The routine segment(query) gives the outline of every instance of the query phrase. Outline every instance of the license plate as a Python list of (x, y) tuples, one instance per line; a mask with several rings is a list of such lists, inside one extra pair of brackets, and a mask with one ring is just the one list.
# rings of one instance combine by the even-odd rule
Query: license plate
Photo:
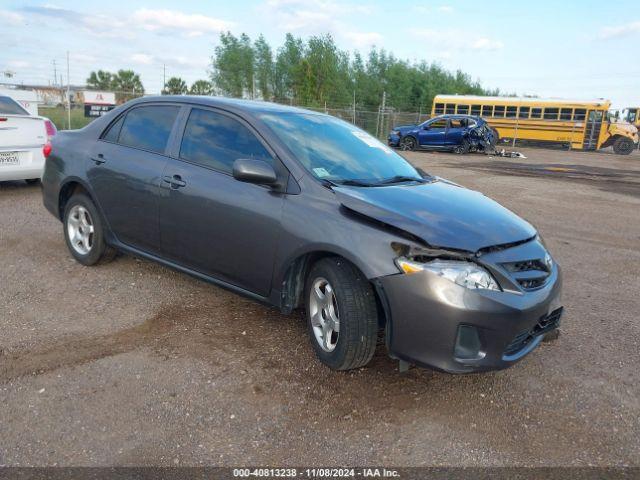
[(6, 165), (19, 165), (19, 153), (17, 152), (0, 152), (0, 167)]

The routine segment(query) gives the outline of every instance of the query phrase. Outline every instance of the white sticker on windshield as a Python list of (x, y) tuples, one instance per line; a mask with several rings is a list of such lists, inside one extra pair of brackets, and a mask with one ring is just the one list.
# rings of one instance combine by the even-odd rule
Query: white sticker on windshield
[(380, 142), (371, 136), (363, 132), (359, 131), (351, 131), (352, 134), (370, 147), (374, 148), (378, 148), (382, 150), (386, 153), (392, 153), (390, 149)]
[(330, 175), (328, 171), (324, 168), (320, 167), (316, 168), (313, 168), (313, 170), (316, 175), (317, 176), (321, 178), (327, 177)]

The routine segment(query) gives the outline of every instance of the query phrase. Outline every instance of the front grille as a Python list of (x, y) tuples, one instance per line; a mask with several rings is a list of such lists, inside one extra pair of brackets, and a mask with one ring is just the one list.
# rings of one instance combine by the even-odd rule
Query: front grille
[(504, 356), (511, 356), (521, 351), (532, 341), (537, 337), (546, 333), (558, 327), (563, 311), (563, 307), (560, 307), (547, 315), (543, 316), (533, 328), (526, 330), (518, 334), (506, 348), (504, 352)]
[(540, 259), (533, 259), (504, 263), (501, 264), (524, 290), (534, 290), (544, 286), (551, 272), (550, 266)]

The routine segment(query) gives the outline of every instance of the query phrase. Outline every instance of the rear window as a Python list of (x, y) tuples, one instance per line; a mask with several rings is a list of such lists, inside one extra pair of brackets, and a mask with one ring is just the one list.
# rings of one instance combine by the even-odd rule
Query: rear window
[(0, 114), (15, 115), (29, 115), (29, 113), (14, 100), (12, 98), (5, 96), (0, 96)]
[(153, 105), (134, 108), (127, 113), (118, 138), (118, 143), (124, 145), (151, 151), (158, 153), (164, 153), (175, 120), (179, 111), (179, 107), (175, 106), (167, 106)]

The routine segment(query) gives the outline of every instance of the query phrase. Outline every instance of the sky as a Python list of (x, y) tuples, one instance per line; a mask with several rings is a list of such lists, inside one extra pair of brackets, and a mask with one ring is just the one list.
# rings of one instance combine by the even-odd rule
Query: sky
[[(393, 52), (397, 57), (415, 61), (435, 62), (448, 69), (461, 69), (489, 88), (498, 88), (503, 92), (575, 99), (609, 98), (615, 108), (640, 105), (640, 8), (636, 0), (617, 0), (610, 2), (584, 0), (562, 1), (539, 0), (531, 2), (443, 0), (439, 1), (242, 0), (228, 1), (209, 0), (151, 1), (125, 0), (91, 1), (51, 0), (39, 1), (0, 0), (0, 81), (46, 84), (54, 83), (54, 72), (67, 83), (67, 51), (70, 59), (69, 77), (72, 84), (83, 84), (91, 70), (104, 69), (113, 71), (123, 68), (139, 71), (147, 93), (157, 93), (162, 89), (164, 68), (167, 76), (180, 76), (190, 84), (197, 79), (207, 78), (212, 54), (222, 30), (238, 35), (244, 32), (254, 39), (262, 32), (273, 47), (281, 45), (287, 32), (302, 37), (330, 33), (341, 49), (366, 53), (373, 46)], [(13, 79), (5, 78), (5, 71), (13, 72)]]

